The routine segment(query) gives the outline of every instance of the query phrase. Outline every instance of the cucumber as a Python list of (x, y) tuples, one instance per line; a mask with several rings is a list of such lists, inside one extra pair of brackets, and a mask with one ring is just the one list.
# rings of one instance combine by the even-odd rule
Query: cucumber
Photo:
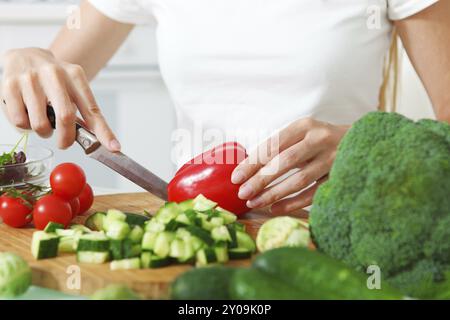
[(172, 220), (184, 225), (188, 225), (192, 224), (191, 220), (190, 220), (186, 214), (187, 213), (183, 213), (179, 215), (178, 215), (175, 220)]
[(119, 210), (115, 209), (109, 209), (106, 214), (106, 216), (108, 219), (121, 221), (125, 222), (127, 218), (127, 215), (123, 212)]
[(142, 249), (145, 250), (153, 250), (154, 248), (155, 242), (158, 235), (158, 233), (154, 232), (145, 232), (142, 241)]
[(210, 246), (214, 244), (214, 241), (209, 232), (201, 228), (196, 226), (190, 225), (191, 226), (187, 226), (186, 229), (191, 235), (196, 237)]
[(252, 257), (252, 252), (249, 250), (245, 248), (230, 248), (228, 251), (228, 255), (231, 260), (247, 259)]
[(78, 236), (78, 237), (82, 235), (83, 234), (82, 231), (78, 230), (70, 229), (56, 229), (55, 232), (55, 234), (61, 237), (74, 237)]
[(132, 258), (130, 259), (116, 260), (111, 262), (110, 265), (110, 269), (113, 270), (121, 270), (140, 269), (141, 267), (141, 263), (140, 258)]
[(117, 240), (111, 239), (110, 242), (110, 250), (111, 256), (113, 260), (119, 260), (124, 259), (123, 246), (123, 244), (124, 240)]
[(44, 259), (56, 257), (58, 252), (59, 238), (56, 234), (47, 233), (43, 231), (35, 231), (32, 236), (31, 251), (32, 254), (35, 259)]
[(229, 248), (237, 248), (238, 245), (237, 240), (237, 236), (235, 226), (232, 224), (228, 224), (230, 225), (226, 225), (226, 227), (230, 235), (230, 239), (229, 244), (228, 243)]
[(177, 203), (173, 202), (168, 202), (163, 206), (156, 212), (155, 219), (160, 222), (164, 224), (166, 224), (170, 221), (176, 218), (181, 212), (180, 208), (179, 208)]
[(78, 243), (78, 238), (76, 237), (66, 236), (68, 237), (61, 237), (59, 241), (58, 248), (58, 253), (75, 253)]
[(164, 230), (167, 231), (175, 231), (179, 228), (185, 226), (185, 224), (179, 222), (174, 219), (172, 220), (170, 220), (166, 225)]
[(251, 237), (250, 235), (244, 232), (240, 231), (236, 231), (236, 235), (238, 247), (243, 248), (245, 248), (253, 253), (256, 252), (256, 246), (255, 242)]
[(194, 203), (193, 199), (189, 199), (179, 203), (178, 202), (178, 206), (182, 213), (190, 209), (193, 209), (194, 205)]
[(171, 243), (170, 245), (170, 249), (169, 256), (173, 258), (182, 258), (185, 256), (185, 252), (186, 242), (180, 239), (175, 238)]
[(138, 226), (142, 227), (144, 226), (146, 222), (150, 220), (150, 217), (141, 214), (131, 213), (126, 213), (128, 212), (124, 213), (126, 216), (125, 222), (132, 226)]
[(141, 255), (141, 262), (142, 268), (158, 268), (163, 267), (169, 265), (171, 261), (170, 258), (162, 258), (155, 255), (150, 252), (143, 252)]
[(217, 262), (217, 258), (215, 250), (212, 248), (205, 248), (197, 251), (196, 256), (196, 265), (199, 266), (204, 266)]
[(225, 224), (224, 221), (225, 220), (221, 217), (212, 217), (210, 220), (210, 222), (213, 227), (217, 227), (222, 226)]
[(219, 213), (220, 215), (223, 219), (225, 224), (230, 224), (236, 221), (237, 220), (237, 216), (231, 212), (220, 207), (217, 207), (216, 209)]
[(103, 252), (83, 251), (77, 251), (77, 262), (81, 263), (98, 264), (102, 264), (108, 261), (109, 259), (109, 252)]
[(105, 221), (105, 222), (108, 221), (107, 233), (106, 234), (109, 238), (117, 240), (122, 240), (126, 238), (130, 232), (130, 227), (126, 222), (119, 220), (111, 220), (113, 221), (108, 220), (108, 215)]
[(155, 232), (153, 233), (161, 232), (165, 230), (165, 224), (156, 220), (157, 219), (151, 219), (145, 226), (145, 231), (148, 232)]
[(229, 259), (228, 250), (226, 246), (215, 246), (214, 251), (216, 256), (217, 262), (221, 263), (225, 263), (229, 261)]
[(218, 226), (220, 227), (215, 227), (211, 232), (211, 237), (216, 241), (224, 241), (231, 242), (231, 236), (226, 226)]
[(184, 273), (175, 280), (171, 286), (171, 298), (175, 300), (201, 300), (205, 301), (210, 300), (229, 300), (229, 284), (236, 269), (222, 266), (210, 266), (212, 267), (193, 269)]
[[(199, 213), (192, 209), (190, 209), (184, 212), (184, 213), (188, 218), (191, 223), (188, 224), (190, 224), (198, 226), (201, 226), (202, 219), (199, 217), (201, 217), (201, 213)], [(205, 218), (207, 218), (206, 215)]]
[(104, 225), (104, 220), (106, 216), (106, 214), (102, 212), (96, 212), (88, 217), (85, 223), (85, 226), (91, 230), (98, 231), (104, 230), (103, 223)]
[(165, 231), (163, 232), (158, 234), (156, 238), (153, 251), (158, 256), (164, 258), (168, 256), (170, 252), (170, 247), (171, 243), (175, 236), (174, 232), (169, 232)]
[(46, 226), (43, 231), (47, 233), (53, 233), (58, 229), (65, 229), (64, 225), (58, 223), (52, 222), (50, 221)]
[(291, 300), (306, 299), (305, 294), (300, 290), (284, 282), (280, 281), (275, 277), (260, 270), (255, 268), (245, 268), (236, 270), (231, 279), (229, 286), (230, 298), (234, 300)]
[(123, 242), (123, 258), (128, 259), (128, 258), (132, 258), (140, 256), (142, 249), (141, 245), (139, 244), (134, 243), (128, 239), (125, 239)]
[(210, 200), (205, 197), (201, 194), (199, 194), (193, 201), (193, 209), (197, 211), (205, 211), (210, 210), (216, 207), (217, 205), (217, 203)]
[(365, 299), (401, 299), (402, 295), (384, 283), (381, 290), (370, 290), (366, 285), (367, 275), (356, 271), (348, 267), (341, 262), (323, 254), (318, 252), (299, 247), (283, 247), (285, 248), (274, 249), (256, 257), (253, 263), (254, 267), (277, 278), (281, 282), (288, 284), (293, 287), (307, 299)]
[(141, 243), (144, 233), (144, 231), (142, 227), (138, 225), (134, 225), (134, 227), (132, 228), (128, 237), (132, 242), (137, 243)]
[(98, 233), (91, 233), (89, 234), (81, 235), (79, 239), (77, 247), (77, 251), (82, 251), (103, 252), (108, 252), (110, 248), (110, 241), (104, 234)]
[(79, 231), (82, 233), (88, 233), (92, 232), (92, 230), (83, 225), (79, 224), (74, 224), (70, 226), (71, 231), (72, 230)]
[(246, 227), (245, 225), (241, 223), (236, 221), (237, 222), (232, 223), (231, 226), (233, 226), (237, 232), (238, 231), (244, 232), (246, 231)]

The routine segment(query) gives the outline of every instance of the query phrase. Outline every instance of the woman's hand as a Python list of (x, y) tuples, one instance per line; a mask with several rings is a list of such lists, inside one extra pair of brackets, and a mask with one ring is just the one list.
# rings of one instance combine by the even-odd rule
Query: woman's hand
[(58, 137), (58, 146), (64, 149), (73, 144), (76, 135), (75, 128), (75, 122), (79, 111), (86, 124), (97, 136), (101, 143), (111, 151), (120, 151), (120, 145), (105, 120), (95, 100), (82, 67), (72, 64), (57, 60), (50, 51), (36, 48), (28, 48), (8, 51), (4, 56), (4, 73), (2, 81), (1, 100), (9, 121), (18, 128), (35, 130), (41, 137), (49, 137), (53, 132), (47, 116), (47, 105), (50, 101), (56, 113), (56, 129)]
[[(251, 208), (259, 208), (271, 205), (271, 211), (276, 214), (284, 214), (310, 205), (314, 194), (317, 188), (326, 178), (334, 161), (338, 144), (350, 126), (337, 126), (307, 118), (295, 121), (276, 135), (272, 137), (262, 144), (233, 171), (232, 182), (236, 184), (243, 183), (238, 194), (241, 199), (249, 200), (246, 204)], [(280, 182), (270, 186), (271, 182), (293, 169), (300, 169)], [(302, 192), (286, 199), (282, 199), (298, 192)]]

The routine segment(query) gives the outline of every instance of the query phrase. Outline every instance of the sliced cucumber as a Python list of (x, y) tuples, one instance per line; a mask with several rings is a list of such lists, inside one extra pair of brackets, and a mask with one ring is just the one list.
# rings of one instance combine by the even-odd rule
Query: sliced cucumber
[(170, 221), (176, 218), (181, 212), (180, 208), (179, 208), (177, 203), (173, 202), (168, 202), (158, 210), (155, 216), (155, 219), (160, 222), (164, 224), (166, 224)]
[(199, 194), (193, 201), (194, 206), (193, 207), (194, 210), (199, 211), (206, 211), (215, 208), (217, 205), (217, 203), (208, 199), (201, 194)]
[(130, 227), (126, 222), (118, 220), (115, 220), (109, 221), (107, 216), (106, 221), (108, 221), (107, 233), (106, 233), (109, 238), (117, 240), (122, 240), (126, 238), (130, 232)]
[(175, 220), (171, 220), (174, 221), (175, 221), (181, 224), (188, 225), (192, 224), (192, 222), (189, 218), (186, 213), (181, 213), (183, 214), (178, 215)]
[(103, 252), (83, 251), (77, 251), (77, 262), (81, 263), (98, 264), (102, 264), (108, 261), (109, 259), (109, 252)]
[(211, 234), (212, 238), (216, 241), (224, 241), (231, 242), (231, 236), (226, 226), (222, 225), (223, 226), (215, 227), (216, 228), (212, 229)]
[(210, 223), (215, 227), (222, 226), (226, 223), (224, 223), (224, 219), (221, 217), (213, 217), (210, 219)]
[(190, 209), (193, 209), (194, 205), (194, 203), (193, 199), (189, 199), (179, 203), (178, 205), (181, 212), (184, 212)]
[(117, 240), (111, 239), (110, 242), (110, 250), (111, 256), (113, 260), (119, 260), (124, 259), (123, 246), (123, 244), (124, 240)]
[(123, 221), (125, 222), (127, 218), (127, 215), (123, 212), (119, 210), (115, 209), (109, 209), (107, 212), (106, 217), (107, 215), (108, 219), (115, 220)]
[(209, 232), (199, 227), (190, 225), (192, 226), (187, 226), (186, 229), (189, 232), (194, 236), (198, 238), (210, 246), (214, 244), (214, 241)]
[(142, 249), (141, 245), (139, 244), (134, 243), (128, 239), (125, 239), (123, 242), (123, 257), (126, 259), (140, 256)]
[(231, 212), (220, 207), (216, 207), (216, 209), (219, 213), (222, 218), (224, 219), (224, 223), (226, 224), (230, 224), (236, 221), (237, 220), (237, 216)]
[(156, 238), (153, 251), (158, 256), (164, 258), (168, 256), (170, 252), (170, 247), (171, 243), (175, 236), (174, 232), (169, 232), (165, 231), (163, 232), (158, 234), (157, 238)]
[(245, 248), (233, 248), (228, 250), (228, 255), (231, 260), (247, 259), (252, 257), (252, 252), (249, 250)]
[(167, 231), (175, 231), (179, 228), (185, 226), (185, 224), (179, 222), (174, 219), (172, 220), (171, 220), (166, 224), (165, 229)]
[(130, 235), (129, 233), (128, 237), (132, 242), (137, 243), (141, 243), (144, 233), (144, 231), (142, 227), (138, 225), (135, 225), (131, 230)]
[(77, 245), (78, 243), (78, 239), (77, 237), (73, 237), (70, 236), (66, 237), (61, 237), (59, 241), (58, 248), (58, 253), (72, 253), (76, 252)]
[(141, 262), (140, 258), (129, 258), (131, 259), (116, 260), (111, 262), (110, 265), (110, 269), (113, 270), (121, 270), (140, 269), (141, 267)]
[(196, 265), (199, 266), (204, 266), (217, 262), (217, 257), (214, 249), (212, 248), (203, 248), (205, 249), (200, 249), (196, 254)]
[(70, 229), (56, 229), (55, 231), (56, 235), (60, 236), (61, 237), (71, 237), (80, 236), (83, 234), (82, 231), (78, 230)]
[(239, 222), (235, 222), (231, 224), (235, 229), (237, 231), (245, 232), (246, 230), (246, 229), (245, 225)]
[(105, 213), (101, 212), (96, 212), (88, 217), (85, 223), (86, 227), (90, 229), (90, 230), (99, 231), (104, 230), (104, 228), (103, 226), (106, 215)]
[(153, 250), (154, 248), (155, 242), (158, 235), (158, 233), (156, 232), (145, 232), (142, 241), (142, 249), (145, 250)]
[(58, 223), (52, 222), (50, 221), (46, 226), (43, 231), (49, 233), (53, 233), (58, 229), (63, 229), (65, 228), (64, 225)]
[(146, 225), (145, 227), (145, 231), (148, 232), (155, 232), (153, 233), (161, 232), (165, 230), (165, 224), (155, 219), (151, 219)]
[(228, 243), (229, 248), (235, 248), (238, 246), (237, 239), (236, 230), (233, 224), (228, 224), (230, 225), (226, 225), (226, 227), (230, 235), (230, 240), (229, 245)]
[(256, 246), (255, 242), (251, 237), (250, 235), (244, 232), (240, 231), (236, 231), (236, 235), (237, 239), (238, 247), (247, 249), (253, 253), (256, 252)]
[(108, 252), (110, 248), (110, 241), (104, 234), (100, 233), (91, 233), (89, 234), (85, 234), (81, 236), (80, 236), (77, 247), (77, 251), (82, 251), (103, 252)]
[(227, 246), (216, 246), (214, 249), (214, 253), (215, 251), (217, 261), (221, 263), (226, 263), (229, 259)]
[(35, 259), (44, 259), (56, 257), (58, 252), (59, 237), (55, 234), (47, 233), (43, 231), (35, 231), (32, 236), (31, 251), (32, 254)]
[(70, 226), (71, 231), (72, 230), (79, 231), (83, 233), (88, 233), (92, 232), (92, 230), (83, 225), (79, 224), (74, 224)]
[(141, 214), (131, 213), (125, 213), (126, 217), (125, 222), (133, 226), (138, 226), (143, 227), (148, 220), (150, 220), (150, 217)]
[(162, 258), (155, 255), (150, 252), (143, 252), (141, 255), (141, 262), (142, 268), (158, 268), (166, 266), (170, 264), (171, 259), (169, 258)]
[(184, 257), (185, 253), (185, 250), (186, 242), (181, 239), (179, 239), (175, 238), (171, 243), (170, 245), (170, 249), (169, 256), (175, 258), (180, 258)]

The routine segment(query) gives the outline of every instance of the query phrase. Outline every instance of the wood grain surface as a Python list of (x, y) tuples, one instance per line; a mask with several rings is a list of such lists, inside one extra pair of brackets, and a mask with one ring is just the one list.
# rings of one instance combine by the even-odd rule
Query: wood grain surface
[[(32, 228), (14, 229), (0, 223), (0, 251), (5, 251), (17, 253), (30, 263), (33, 271), (33, 284), (42, 287), (58, 290), (69, 294), (80, 295), (89, 295), (99, 289), (111, 284), (126, 284), (146, 299), (164, 299), (168, 298), (170, 283), (179, 275), (193, 267), (188, 265), (176, 265), (157, 269), (125, 270), (113, 271), (109, 269), (109, 264), (98, 265), (78, 264), (74, 254), (67, 254), (51, 259), (36, 261), (31, 254), (30, 248), (32, 232), (36, 231)], [(134, 193), (100, 196), (96, 197), (93, 207), (86, 216), (78, 217), (75, 223), (83, 223), (89, 214), (98, 211), (104, 211), (114, 208), (128, 212), (141, 213), (146, 210), (153, 214), (164, 202), (149, 193)], [(267, 212), (251, 212), (239, 220), (247, 226), (247, 230), (255, 239), (259, 226), (272, 216)], [(242, 266), (249, 265), (249, 260), (231, 261), (230, 266)], [(77, 282), (77, 278), (82, 280)]]

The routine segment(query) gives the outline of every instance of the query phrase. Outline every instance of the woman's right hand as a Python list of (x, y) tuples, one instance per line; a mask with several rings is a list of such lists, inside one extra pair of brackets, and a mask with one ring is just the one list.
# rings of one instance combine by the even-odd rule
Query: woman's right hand
[(50, 137), (53, 131), (47, 116), (47, 105), (50, 101), (55, 111), (56, 119), (56, 128), (58, 140), (58, 147), (64, 149), (72, 145), (75, 140), (75, 122), (77, 118), (77, 111), (79, 111), (87, 127), (95, 133), (100, 142), (111, 151), (120, 151), (120, 145), (105, 120), (96, 102), (89, 85), (88, 80), (82, 67), (56, 59), (50, 51), (37, 48), (27, 48), (8, 51), (3, 58), (3, 66), (4, 72), (2, 81), (1, 98), (7, 117), (12, 124), (21, 129), (32, 129), (42, 137)]

